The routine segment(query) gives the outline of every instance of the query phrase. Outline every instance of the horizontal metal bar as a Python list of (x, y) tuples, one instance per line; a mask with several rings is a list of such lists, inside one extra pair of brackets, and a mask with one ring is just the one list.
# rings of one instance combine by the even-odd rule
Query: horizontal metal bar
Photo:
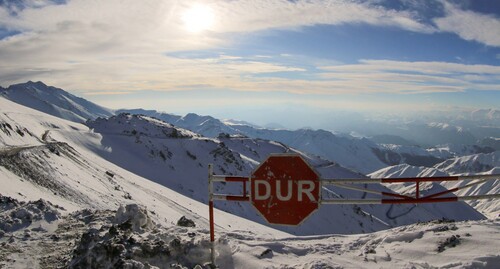
[(248, 182), (249, 180), (249, 178), (247, 177), (235, 176), (217, 175), (212, 175), (212, 181), (217, 182)]
[(450, 193), (452, 193), (459, 190), (459, 188), (455, 188), (451, 189), (444, 191), (428, 195), (424, 197), (421, 198), (425, 198), (429, 199), (434, 198)]
[(250, 201), (250, 197), (248, 196), (240, 196), (228, 195), (226, 198), (226, 200), (231, 201)]
[(454, 181), (459, 180), (459, 176), (447, 176), (445, 177), (424, 177), (404, 178), (385, 178), (381, 179), (382, 184), (383, 183), (398, 183), (417, 182), (425, 182), (446, 181)]
[(410, 204), (431, 203), (448, 202), (452, 202), (468, 200), (491, 199), (500, 199), (500, 194), (491, 194), (489, 195), (480, 195), (472, 196), (452, 197), (431, 198), (409, 199), (339, 199), (321, 200), (321, 204)]
[(322, 184), (325, 185), (329, 185), (347, 183), (359, 184), (376, 183), (381, 183), (381, 180), (379, 179), (361, 178), (359, 179), (321, 179)]
[(415, 199), (415, 197), (413, 197), (409, 196), (396, 193), (394, 193), (382, 192), (382, 195), (387, 196), (400, 198), (405, 199)]
[(248, 182), (251, 180), (247, 177), (243, 177), (231, 176), (230, 177), (226, 177), (226, 181), (229, 182)]
[(359, 191), (369, 193), (375, 194), (382, 195), (382, 192), (378, 191), (370, 190), (365, 188), (361, 188), (344, 184), (342, 183), (334, 183), (330, 184), (341, 188), (342, 188)]
[(412, 204), (429, 203), (450, 202), (454, 202), (458, 201), (458, 197), (443, 197), (441, 198), (430, 198), (406, 199), (382, 199), (382, 204)]
[(500, 179), (500, 174), (494, 174), (492, 175), (481, 175), (463, 176), (459, 176), (459, 180), (472, 180), (476, 179), (485, 180), (489, 180)]
[(471, 200), (489, 199), (500, 199), (500, 194), (488, 194), (487, 195), (483, 195), (467, 196), (463, 196), (457, 198), (462, 201)]
[(323, 185), (326, 185), (340, 183), (353, 183), (357, 184), (376, 183), (389, 183), (422, 182), (445, 181), (470, 180), (480, 179), (483, 180), (489, 180), (500, 179), (500, 175), (475, 175), (471, 176), (457, 176), (435, 177), (416, 177), (394, 178), (364, 178), (338, 179), (321, 179)]
[(383, 200), (379, 199), (335, 199), (323, 200), (323, 199), (319, 202), (322, 204), (381, 204)]
[(330, 185), (333, 185), (342, 188), (358, 191), (363, 192), (375, 194), (379, 195), (388, 196), (406, 199), (413, 199), (413, 197), (408, 196), (400, 194), (377, 191), (364, 188), (360, 188), (355, 186), (352, 186), (351, 184), (335, 183), (334, 183)]
[(250, 201), (250, 200), (249, 196), (230, 195), (222, 194), (213, 194), (213, 199), (215, 200), (219, 200), (236, 201)]
[(444, 191), (426, 196), (425, 198), (432, 198), (444, 195), (450, 193), (455, 192), (462, 189), (466, 189), (474, 186), (485, 182), (490, 179), (483, 179), (476, 181), (460, 187), (458, 187)]
[(428, 203), (451, 202), (471, 200), (492, 199), (498, 199), (500, 198), (500, 194), (490, 194), (488, 195), (463, 196), (457, 197), (441, 197), (431, 198), (425, 197), (417, 199), (382, 199), (382, 204), (411, 204)]

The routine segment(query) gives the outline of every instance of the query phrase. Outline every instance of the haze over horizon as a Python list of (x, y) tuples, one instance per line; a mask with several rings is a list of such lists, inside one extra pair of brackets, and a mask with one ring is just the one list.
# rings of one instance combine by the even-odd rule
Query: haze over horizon
[(195, 1), (139, 1), (45, 0), (41, 1), (0, 1), (0, 85), (4, 87), (31, 80), (61, 88), (109, 108), (144, 108), (179, 114), (193, 112), (223, 118), (234, 118), (262, 124), (275, 122), (290, 128), (309, 127), (319, 128), (335, 118), (354, 122), (359, 113), (372, 116), (381, 113), (414, 114), (433, 111), (459, 111), (486, 108), (500, 109), (500, 2), (456, 0), (450, 1), (375, 0), (367, 1)]

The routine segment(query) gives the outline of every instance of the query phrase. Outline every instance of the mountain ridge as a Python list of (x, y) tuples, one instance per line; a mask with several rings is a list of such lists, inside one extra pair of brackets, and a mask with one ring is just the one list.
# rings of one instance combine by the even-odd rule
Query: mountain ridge
[(25, 83), (14, 84), (6, 88), (0, 89), (0, 94), (4, 97), (15, 102), (44, 112), (58, 117), (81, 123), (86, 121), (88, 119), (94, 119), (103, 116), (110, 116), (114, 113), (110, 110), (95, 104), (83, 98), (74, 95), (62, 89), (47, 85), (40, 81), (36, 82), (29, 81)]

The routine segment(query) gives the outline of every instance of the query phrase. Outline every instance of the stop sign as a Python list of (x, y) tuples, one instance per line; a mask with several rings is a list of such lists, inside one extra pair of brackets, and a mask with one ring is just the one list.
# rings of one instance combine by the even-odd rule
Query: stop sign
[(263, 216), (270, 223), (275, 224), (298, 225), (314, 211), (319, 208), (320, 192), (321, 194), (320, 178), (317, 174), (299, 154), (280, 154), (270, 156), (252, 173), (250, 185), (251, 185), (251, 201), (253, 205)]

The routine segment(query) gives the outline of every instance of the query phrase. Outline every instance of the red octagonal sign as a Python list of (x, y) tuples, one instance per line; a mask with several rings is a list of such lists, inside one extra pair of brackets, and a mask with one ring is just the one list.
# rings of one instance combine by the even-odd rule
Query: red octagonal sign
[(299, 154), (281, 154), (279, 155), (272, 155), (265, 160), (253, 173), (251, 177), (251, 201), (253, 205), (263, 216), (270, 223), (275, 224), (298, 225), (314, 211), (318, 209), (321, 190), (320, 182), (320, 178), (317, 174)]

